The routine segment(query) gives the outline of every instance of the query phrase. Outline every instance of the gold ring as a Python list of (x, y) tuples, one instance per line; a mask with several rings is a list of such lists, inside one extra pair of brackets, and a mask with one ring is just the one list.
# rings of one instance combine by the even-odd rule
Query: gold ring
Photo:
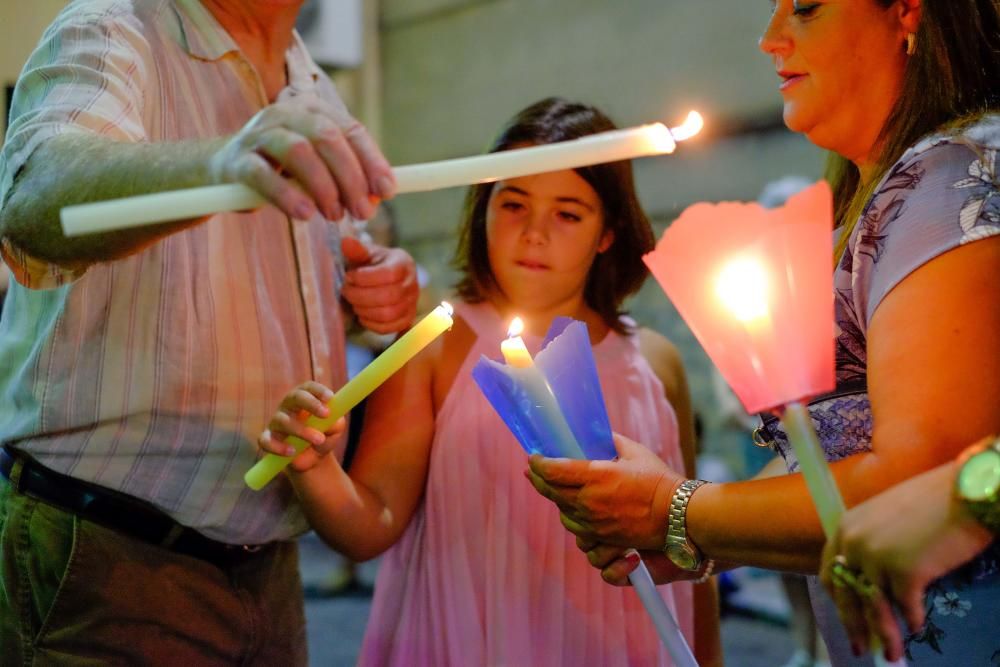
[(835, 586), (839, 588), (848, 587), (859, 596), (868, 600), (873, 600), (880, 592), (879, 588), (863, 573), (848, 566), (846, 558), (842, 555), (835, 556), (831, 565), (831, 578)]
[(765, 426), (763, 424), (753, 429), (751, 436), (752, 441), (755, 446), (766, 449), (773, 449), (773, 442), (765, 438), (763, 434)]

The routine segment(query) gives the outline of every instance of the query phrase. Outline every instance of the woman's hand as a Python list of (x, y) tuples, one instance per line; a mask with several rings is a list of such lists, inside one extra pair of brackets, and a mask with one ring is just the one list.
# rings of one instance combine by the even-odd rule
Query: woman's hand
[(307, 420), (314, 416), (321, 419), (330, 416), (326, 403), (333, 398), (333, 391), (321, 384), (310, 380), (298, 386), (286, 395), (265, 429), (258, 438), (260, 449), (281, 456), (294, 456), (297, 450), (286, 440), (290, 436), (295, 436), (311, 444), (288, 464), (293, 471), (302, 472), (312, 469), (323, 459), (333, 452), (340, 437), (346, 429), (346, 421), (342, 416), (324, 432), (306, 425)]
[[(870, 633), (874, 633), (881, 641), (888, 659), (895, 660), (903, 656), (902, 635), (893, 613), (893, 605), (899, 608), (912, 631), (920, 630), (925, 621), (924, 592), (930, 582), (970, 560), (991, 542), (993, 535), (964, 512), (952, 492), (956, 468), (954, 463), (948, 463), (896, 485), (852, 509), (843, 516), (837, 535), (825, 546), (820, 574), (824, 584), (832, 595), (856, 652), (867, 651)], [(861, 584), (856, 588), (845, 584), (833, 574), (836, 562)], [(862, 592), (869, 583), (869, 595)]]
[(619, 457), (613, 461), (589, 461), (545, 458), (535, 455), (530, 458), (529, 480), (542, 495), (556, 503), (561, 512), (561, 521), (566, 528), (586, 542), (659, 551), (664, 545), (668, 507), (673, 493), (684, 477), (673, 471), (649, 449), (615, 433), (615, 444)]
[(628, 576), (639, 566), (640, 561), (645, 563), (654, 582), (659, 585), (696, 577), (700, 574), (678, 569), (660, 550), (640, 552), (633, 548), (627, 548), (592, 542), (576, 537), (577, 547), (585, 553), (590, 564), (601, 571), (601, 576), (607, 583), (617, 586), (631, 586)]

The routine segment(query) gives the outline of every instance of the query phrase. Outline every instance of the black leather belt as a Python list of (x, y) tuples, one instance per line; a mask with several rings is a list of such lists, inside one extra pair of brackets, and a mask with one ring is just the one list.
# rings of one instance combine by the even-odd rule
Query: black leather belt
[(131, 496), (66, 476), (48, 469), (22, 454), (10, 451), (5, 447), (0, 449), (0, 473), (9, 480), (16, 461), (22, 461), (22, 466), (16, 488), (18, 492), (59, 508), (129, 536), (174, 552), (203, 560), (222, 568), (229, 568), (257, 556), (270, 545), (233, 545), (213, 540), (190, 528), (181, 525), (166, 514), (147, 503)]

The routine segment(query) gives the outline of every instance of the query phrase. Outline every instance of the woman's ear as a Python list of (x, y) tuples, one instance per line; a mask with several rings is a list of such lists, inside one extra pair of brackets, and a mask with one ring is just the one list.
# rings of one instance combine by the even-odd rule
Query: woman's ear
[(901, 28), (905, 34), (917, 32), (922, 14), (922, 0), (898, 0), (896, 7)]
[(597, 251), (599, 254), (604, 252), (612, 246), (615, 237), (613, 229), (605, 229), (598, 244)]

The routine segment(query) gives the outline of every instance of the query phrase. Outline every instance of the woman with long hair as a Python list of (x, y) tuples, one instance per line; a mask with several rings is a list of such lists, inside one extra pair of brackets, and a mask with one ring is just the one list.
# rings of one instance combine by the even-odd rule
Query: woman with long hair
[[(786, 125), (831, 152), (837, 230), (835, 265), (836, 391), (811, 401), (809, 409), (844, 499), (850, 507), (897, 483), (954, 458), (968, 443), (1000, 430), (1000, 190), (996, 158), (1000, 140), (1000, 3), (995, 0), (776, 0), (760, 44), (778, 71)], [(649, 553), (662, 581), (698, 576), (708, 565), (743, 564), (816, 574), (825, 538), (800, 474), (733, 484), (699, 484), (651, 457), (643, 447), (621, 438), (619, 463), (600, 465), (534, 458), (531, 465), (536, 488), (561, 506), (564, 521), (608, 579), (621, 581), (631, 565), (619, 558), (626, 544), (662, 551), (670, 524), (681, 538), (672, 560)], [(905, 652), (912, 665), (990, 664), (1000, 649), (995, 620), (1000, 612), (1000, 562), (996, 548), (929, 588), (926, 625), (907, 639)], [(834, 664), (849, 664), (851, 650), (835, 616), (813, 600)], [(762, 433), (795, 473), (799, 467), (775, 416), (766, 416)], [(859, 564), (846, 561), (841, 566), (855, 571)], [(846, 584), (837, 594), (855, 594)]]

